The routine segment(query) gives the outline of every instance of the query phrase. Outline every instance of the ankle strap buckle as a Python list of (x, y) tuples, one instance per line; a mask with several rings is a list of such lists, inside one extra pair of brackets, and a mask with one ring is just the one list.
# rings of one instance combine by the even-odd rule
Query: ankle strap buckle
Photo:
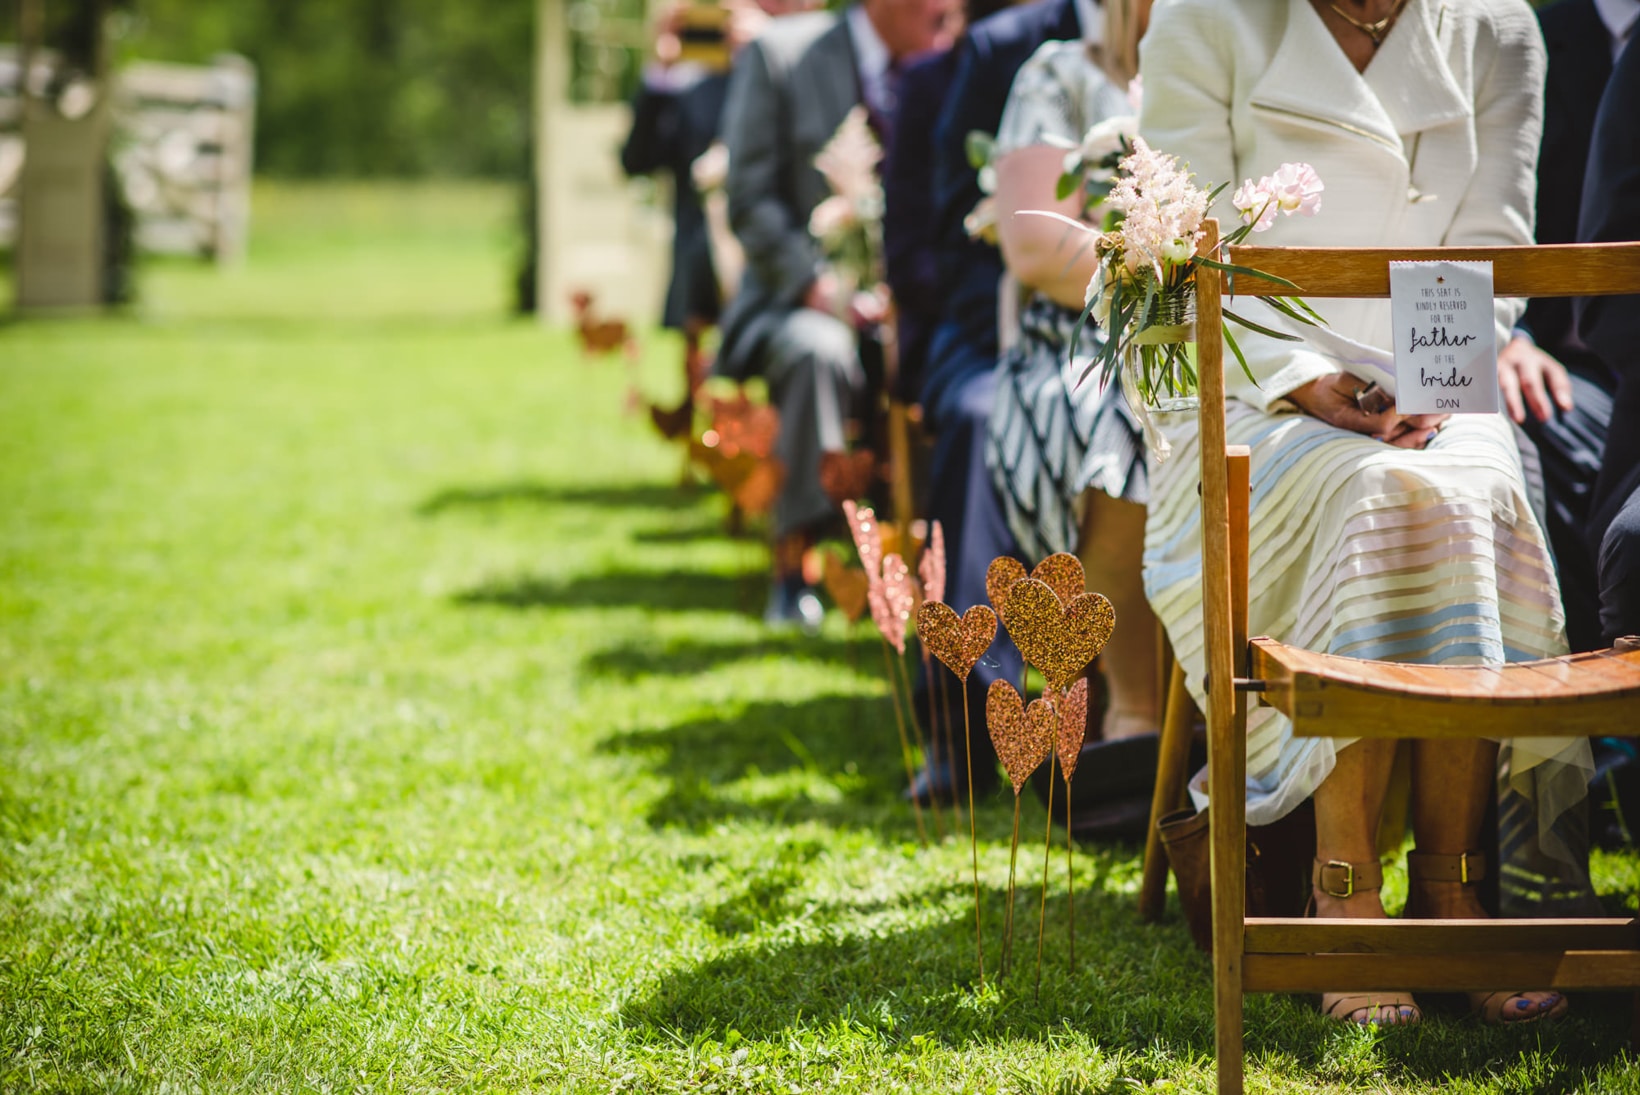
[[(1351, 897), (1355, 891), (1355, 869), (1353, 863), (1337, 860), (1328, 860), (1319, 873), (1319, 887), (1324, 894), (1331, 897), (1342, 899)], [(1329, 873), (1343, 871), (1343, 890), (1336, 890), (1329, 885)]]
[(1470, 882), (1468, 855), (1467, 850), (1458, 856), (1459, 876), (1459, 880), (1461, 884), (1466, 885)]

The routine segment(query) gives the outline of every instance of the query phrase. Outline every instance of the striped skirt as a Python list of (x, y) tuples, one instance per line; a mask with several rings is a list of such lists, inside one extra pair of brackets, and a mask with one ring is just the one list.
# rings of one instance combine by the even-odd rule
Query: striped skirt
[[(1252, 448), (1249, 634), (1270, 636), (1305, 649), (1369, 659), (1434, 664), (1495, 664), (1565, 653), (1564, 620), (1547, 541), (1526, 497), (1518, 452), (1504, 416), (1454, 416), (1425, 451), (1397, 449), (1295, 412), (1268, 414), (1233, 400), (1227, 403), (1227, 440)], [(1198, 446), (1194, 415), (1163, 416), (1174, 457), (1153, 469), (1144, 574), (1147, 596), (1165, 626), (1199, 705), (1205, 660), (1202, 614)], [(1285, 814), (1316, 789), (1349, 739), (1295, 738), (1286, 719), (1270, 708), (1254, 707), (1248, 715), (1248, 823), (1265, 824)], [(1534, 802), (1543, 827), (1583, 796), (1592, 763), (1583, 739), (1514, 739), (1504, 744), (1511, 785)]]

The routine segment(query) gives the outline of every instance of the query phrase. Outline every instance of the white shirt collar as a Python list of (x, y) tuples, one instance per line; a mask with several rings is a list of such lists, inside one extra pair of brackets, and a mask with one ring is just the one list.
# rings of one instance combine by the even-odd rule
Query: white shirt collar
[(1633, 34), (1640, 16), (1640, 0), (1593, 0), (1596, 10), (1612, 39), (1612, 53), (1614, 61), (1620, 53), (1624, 45)]
[(869, 106), (876, 110), (892, 113), (893, 104), (885, 103), (886, 93), (884, 79), (892, 59), (889, 49), (881, 39), (862, 5), (855, 4), (848, 8), (846, 14), (863, 92)]
[(1101, 9), (1097, 0), (1075, 0), (1075, 8), (1081, 30), (1081, 41), (1088, 46), (1098, 46), (1102, 44), (1104, 22)]

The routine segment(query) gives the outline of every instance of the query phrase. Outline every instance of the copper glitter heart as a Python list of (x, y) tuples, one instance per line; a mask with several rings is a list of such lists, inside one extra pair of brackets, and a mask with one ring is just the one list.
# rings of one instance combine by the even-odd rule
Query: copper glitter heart
[(877, 461), (874, 453), (868, 449), (860, 449), (850, 453), (834, 451), (824, 452), (820, 455), (819, 479), (822, 490), (837, 504), (861, 497), (868, 492), (877, 475)]
[(856, 623), (867, 610), (868, 579), (863, 571), (847, 566), (830, 550), (825, 553), (822, 581), (826, 591), (850, 624)]
[(987, 596), (994, 610), (1001, 616), (1009, 591), (1016, 582), (1026, 579), (1027, 573), (1023, 565), (1017, 560), (1009, 556), (1001, 556), (992, 560), (987, 569), (986, 580)]
[(946, 561), (942, 525), (936, 520), (931, 522), (927, 545), (919, 562), (918, 570), (926, 600), (933, 602), (943, 601), (946, 577)]
[(1032, 578), (1015, 584), (1009, 593), (1001, 616), (1009, 634), (1027, 662), (1041, 671), (1050, 688), (1061, 691), (1067, 688), (1104, 646), (1114, 628), (1115, 618), (1111, 603), (1100, 593), (1082, 593), (1063, 606), (1058, 596), (1046, 583)]
[(995, 614), (987, 606), (975, 605), (960, 617), (945, 603), (929, 600), (920, 607), (917, 614), (917, 632), (924, 646), (962, 680), (966, 681), (973, 667), (989, 648), (995, 637), (998, 624)]
[(1086, 735), (1089, 688), (1086, 676), (1077, 679), (1070, 689), (1057, 698), (1056, 705), (1060, 716), (1056, 739), (1056, 750), (1064, 779), (1068, 782), (1073, 778), (1075, 770)]
[(1053, 705), (1044, 699), (1037, 699), (1024, 709), (1019, 694), (1009, 682), (998, 680), (992, 683), (987, 695), (986, 712), (988, 732), (1016, 795), (1031, 775), (1052, 753), (1059, 719)]
[(1045, 583), (1056, 593), (1062, 603), (1067, 604), (1076, 596), (1087, 592), (1084, 568), (1080, 560), (1073, 554), (1062, 552), (1050, 555), (1031, 570), (1030, 577)]
[(911, 619), (915, 607), (916, 595), (907, 566), (898, 554), (888, 554), (883, 561), (882, 586), (883, 611), (879, 627), (888, 642), (902, 655), (905, 651), (905, 635), (907, 622)]

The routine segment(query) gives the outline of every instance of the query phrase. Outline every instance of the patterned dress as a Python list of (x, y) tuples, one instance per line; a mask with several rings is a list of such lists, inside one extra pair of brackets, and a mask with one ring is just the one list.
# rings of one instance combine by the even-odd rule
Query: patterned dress
[[(999, 362), (996, 394), (988, 429), (985, 459), (1002, 499), (1009, 524), (1025, 554), (1035, 561), (1055, 552), (1076, 550), (1085, 491), (1092, 488), (1142, 505), (1149, 495), (1142, 442), (1137, 427), (1116, 383), (1102, 388), (1096, 375), (1081, 382), (1081, 374), (1103, 340), (1103, 332), (1089, 326), (1082, 331), (1074, 360), (1070, 355), (1071, 338), (1079, 313), (1034, 293), (1021, 309), (1019, 338)], [(997, 138), (997, 155), (1054, 139), (1079, 144), (1088, 128), (1108, 118), (1133, 112), (1124, 92), (1112, 85), (1080, 41), (1057, 41), (1044, 44), (1022, 67), (1013, 84)]]

